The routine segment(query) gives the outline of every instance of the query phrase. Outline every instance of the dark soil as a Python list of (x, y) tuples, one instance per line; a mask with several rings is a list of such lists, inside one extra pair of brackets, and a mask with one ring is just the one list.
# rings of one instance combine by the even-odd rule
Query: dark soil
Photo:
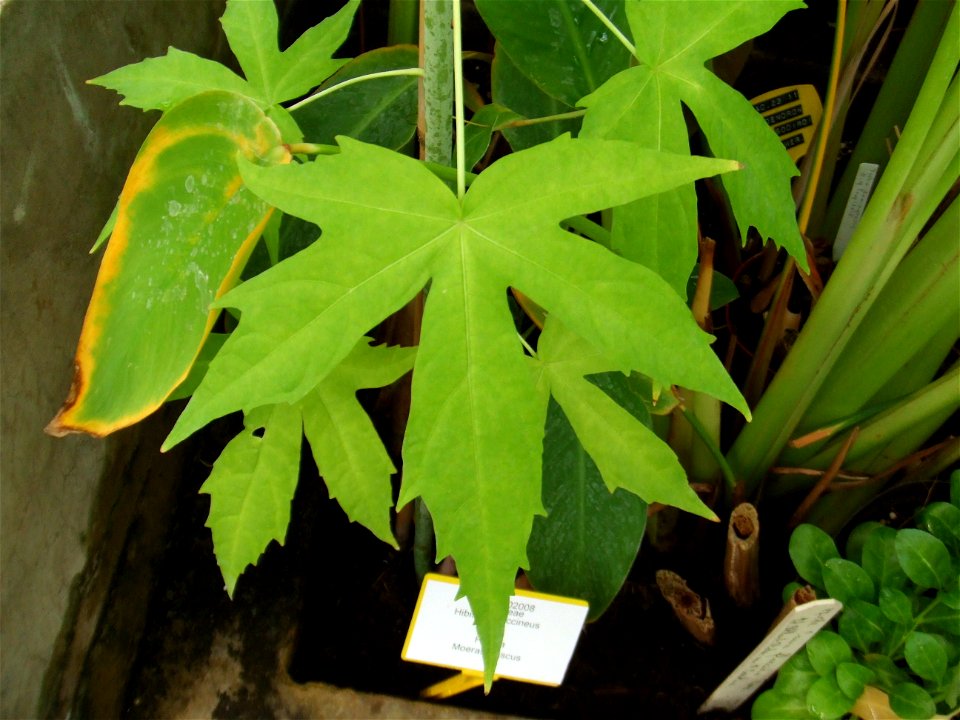
[[(415, 699), (424, 688), (451, 675), (452, 671), (401, 661), (400, 654), (419, 591), (410, 551), (393, 551), (360, 526), (350, 523), (336, 502), (329, 500), (310, 459), (306, 457), (285, 546), (272, 545), (257, 565), (240, 578), (233, 601), (227, 597), (214, 557), (209, 530), (204, 527), (209, 501), (197, 493), (213, 457), (202, 457), (194, 464), (193, 477), (186, 481), (159, 574), (140, 651), (127, 688), (126, 714), (131, 717), (155, 717), (165, 698), (182, 691), (172, 670), (205, 663), (215, 635), (233, 627), (240, 639), (231, 650), (243, 667), (244, 689), (241, 697), (222, 695), (216, 717), (270, 717), (270, 682), (277, 673), (278, 658), (294, 636), (286, 672), (297, 683), (313, 681)], [(599, 620), (584, 629), (563, 686), (551, 688), (501, 680), (486, 698), (478, 688), (448, 701), (465, 707), (535, 717), (621, 717), (641, 710), (656, 718), (694, 718), (701, 703), (762, 636), (777, 611), (783, 578), (768, 578), (766, 599), (752, 611), (739, 610), (726, 600), (721, 578), (723, 527), (692, 520), (677, 529), (682, 540), (668, 556), (644, 548), (619, 597)], [(698, 643), (682, 629), (657, 589), (653, 574), (662, 567), (681, 573), (695, 590), (709, 598), (717, 626), (717, 641), (711, 649)], [(749, 704), (731, 717), (748, 717)], [(220, 451), (212, 444), (209, 453), (214, 456)]]

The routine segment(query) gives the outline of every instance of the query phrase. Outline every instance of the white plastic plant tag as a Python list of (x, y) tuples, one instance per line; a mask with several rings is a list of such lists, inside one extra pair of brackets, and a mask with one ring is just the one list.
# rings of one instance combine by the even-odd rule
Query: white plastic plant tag
[[(588, 604), (581, 600), (519, 590), (510, 600), (510, 608), (496, 672), (497, 677), (555, 686), (562, 682), (588, 612)], [(404, 660), (469, 671), (483, 672), (481, 649), (467, 597), (456, 599), (460, 581), (443, 575), (428, 574), (425, 578), (401, 656)]]
[(870, 197), (879, 166), (874, 163), (861, 163), (858, 168), (837, 233), (833, 247), (832, 256), (835, 262), (840, 259), (864, 211)]
[(714, 710), (733, 711), (752, 695), (757, 689), (842, 609), (842, 603), (830, 598), (808, 602), (798, 606), (788, 613), (737, 668), (726, 678), (698, 709), (698, 714)]

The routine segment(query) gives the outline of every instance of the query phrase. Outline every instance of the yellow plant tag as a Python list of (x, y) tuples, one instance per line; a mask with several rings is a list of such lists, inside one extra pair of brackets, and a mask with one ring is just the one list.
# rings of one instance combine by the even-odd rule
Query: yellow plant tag
[(750, 100), (754, 107), (778, 135), (794, 162), (799, 161), (809, 150), (811, 140), (822, 115), (822, 103), (813, 85), (799, 85), (781, 88), (767, 92)]
[[(521, 590), (512, 597), (495, 677), (558, 687), (563, 680), (588, 612), (586, 601)], [(483, 666), (481, 648), (467, 597), (458, 597), (459, 579), (429, 573), (424, 580), (401, 656), (403, 660), (462, 670), (460, 674), (423, 691), (429, 697), (447, 697), (483, 684)]]

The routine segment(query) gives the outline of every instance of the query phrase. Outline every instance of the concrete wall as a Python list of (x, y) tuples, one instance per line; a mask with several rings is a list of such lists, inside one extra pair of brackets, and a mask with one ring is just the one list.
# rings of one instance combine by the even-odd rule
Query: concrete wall
[(63, 693), (63, 669), (50, 666), (65, 663), (70, 652), (81, 654), (96, 622), (98, 608), (88, 609), (86, 634), (76, 631), (77, 610), (90, 602), (90, 585), (106, 559), (95, 546), (111, 523), (110, 509), (124, 503), (124, 493), (138, 484), (124, 474), (138, 471), (132, 459), (143, 438), (142, 429), (125, 430), (106, 442), (77, 436), (56, 440), (41, 433), (65, 397), (71, 378), (73, 353), (99, 260), (86, 254), (115, 202), (130, 162), (157, 115), (117, 106), (117, 95), (83, 82), (124, 64), (164, 53), (168, 44), (211, 57), (224, 49), (218, 22), (223, 2), (160, 2), (153, 0), (4, 0), (0, 8), (0, 353), (0, 634), (0, 718), (28, 718), (57, 706), (50, 697), (40, 698), (44, 677), (59, 679), (46, 689), (46, 695)]

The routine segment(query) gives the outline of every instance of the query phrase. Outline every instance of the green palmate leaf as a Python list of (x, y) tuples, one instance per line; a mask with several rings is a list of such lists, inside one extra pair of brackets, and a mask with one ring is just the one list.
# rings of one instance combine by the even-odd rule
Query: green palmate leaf
[(822, 530), (812, 525), (804, 524), (797, 527), (792, 534), (789, 543), (789, 554), (800, 576), (818, 588), (825, 588), (824, 577), (824, 567), (826, 562), (832, 559), (839, 558), (839, 554), (832, 538)]
[(914, 583), (923, 588), (945, 588), (951, 574), (951, 563), (949, 553), (943, 543), (931, 534), (917, 529), (907, 528), (896, 532), (895, 549), (898, 561), (906, 574)]
[[(477, 8), (487, 26), (496, 38), (502, 50), (508, 53), (521, 72), (544, 93), (570, 106), (575, 105), (578, 99), (595, 90), (616, 72), (627, 66), (630, 55), (581, 0), (477, 0)], [(623, 22), (623, 0), (596, 0), (596, 5), (615, 22)]]
[(621, 367), (718, 396), (746, 412), (745, 404), (683, 304), (656, 275), (560, 228), (560, 221), (735, 167), (731, 162), (664, 156), (625, 143), (561, 139), (499, 160), (474, 181), (461, 203), (445, 184), (416, 161), (375, 146), (340, 137), (341, 152), (276, 174), (246, 163), (245, 177), (269, 203), (320, 225), (324, 239), (236, 289), (225, 302), (243, 312), (240, 325), (222, 350), (165, 444), (175, 444), (213, 418), (239, 408), (300, 400), (342, 360), (369, 329), (401, 307), (430, 281), (414, 373), (411, 413), (404, 444), (404, 477), (399, 503), (421, 496), (434, 516), (438, 555), (454, 555), (483, 643), (487, 680), (492, 680), (516, 569), (527, 564), (525, 549), (534, 515), (543, 513), (540, 495), (541, 445), (546, 406), (527, 367), (505, 296), (508, 286), (522, 291)]
[[(491, 71), (492, 96), (495, 103), (527, 118), (540, 118), (572, 112), (574, 107), (549, 96), (524, 76), (507, 54), (499, 51), (495, 53)], [(522, 150), (551, 140), (566, 132), (575, 133), (581, 124), (577, 118), (503, 129), (503, 134), (514, 151)]]
[(647, 505), (635, 495), (621, 490), (612, 493), (605, 485), (598, 469), (578, 439), (559, 405), (552, 401), (548, 409), (544, 442), (543, 475), (543, 501), (548, 516), (536, 518), (527, 547), (530, 564), (528, 574), (536, 590), (583, 599), (589, 603), (589, 620), (595, 620), (604, 612), (619, 590), (637, 555), (646, 525)]
[(260, 99), (271, 105), (299, 97), (318, 85), (347, 61), (331, 57), (348, 35), (359, 0), (349, 0), (343, 8), (306, 32), (283, 53), (278, 48), (278, 18), (273, 1), (231, 0), (221, 20), (228, 42), (248, 81)]
[(538, 384), (548, 389), (561, 407), (584, 447), (596, 464), (610, 493), (622, 487), (649, 503), (658, 502), (674, 506), (714, 520), (714, 513), (702, 502), (688, 485), (685, 474), (673, 450), (646, 425), (637, 419), (594, 384), (586, 380), (585, 376), (616, 369), (616, 365), (552, 317), (547, 323), (538, 343), (538, 355), (541, 361)]
[(210, 363), (228, 338), (228, 333), (209, 333), (194, 362), (187, 377), (174, 390), (166, 400), (171, 401), (187, 398), (196, 390), (205, 375)]
[(298, 410), (284, 403), (260, 408), (245, 415), (245, 430), (230, 441), (216, 462), (210, 475), (201, 488), (201, 492), (212, 496), (207, 525), (212, 530), (215, 553), (223, 575), (227, 591), (232, 596), (238, 578), (249, 564), (255, 563), (272, 539), (283, 544), (290, 516), (290, 508), (299, 475), (301, 436), (301, 422)]
[(371, 347), (364, 338), (343, 362), (298, 404), (303, 416), (304, 432), (310, 444), (316, 464), (332, 498), (336, 498), (351, 520), (363, 524), (382, 540), (396, 547), (390, 524), (390, 509), (393, 504), (391, 476), (396, 470), (369, 417), (357, 400), (356, 393), (359, 389), (385, 386), (395, 381), (412, 368), (416, 349), (396, 347)]
[[(589, 108), (583, 125), (583, 136), (628, 139), (646, 146), (678, 152), (689, 151), (681, 101), (693, 111), (715, 155), (735, 157), (744, 163), (745, 171), (724, 181), (744, 240), (751, 225), (783, 247), (806, 269), (806, 253), (796, 224), (789, 179), (798, 172), (776, 136), (747, 101), (704, 67), (706, 61), (769, 29), (786, 12), (804, 6), (799, 0), (756, 2), (752, 0), (721, 0), (713, 2), (645, 2), (626, 0), (626, 13), (635, 44), (638, 66), (624, 70), (578, 104)], [(681, 293), (697, 253), (695, 199), (691, 187), (682, 189), (618, 211), (614, 220), (615, 244), (625, 255), (654, 267)], [(757, 204), (756, 197), (765, 197), (765, 202)]]
[(156, 409), (185, 378), (219, 311), (210, 309), (211, 303), (235, 282), (272, 209), (244, 186), (237, 168), (238, 156), (254, 162), (288, 162), (290, 154), (283, 150), (278, 129), (250, 99), (218, 91), (197, 95), (167, 112), (148, 135), (131, 168), (120, 197), (116, 221), (103, 258), (77, 350), (74, 383), (67, 401), (47, 430), (53, 434), (81, 431), (101, 436), (138, 421)]
[[(398, 76), (357, 83), (332, 93), (294, 110), (293, 116), (311, 142), (331, 144), (337, 135), (347, 135), (355, 139), (398, 150), (410, 141), (416, 129), (417, 119), (417, 91), (419, 79), (414, 76)], [(419, 62), (417, 47), (412, 46), (393, 46), (364, 53), (345, 65), (319, 87), (322, 90), (356, 77), (377, 72), (416, 67)]]
[(171, 47), (165, 56), (149, 58), (137, 63), (128, 65), (88, 81), (89, 83), (111, 89), (124, 96), (120, 104), (151, 110), (166, 111), (190, 97), (207, 91), (218, 90), (248, 96), (255, 96), (255, 92), (245, 80), (221, 64)]

